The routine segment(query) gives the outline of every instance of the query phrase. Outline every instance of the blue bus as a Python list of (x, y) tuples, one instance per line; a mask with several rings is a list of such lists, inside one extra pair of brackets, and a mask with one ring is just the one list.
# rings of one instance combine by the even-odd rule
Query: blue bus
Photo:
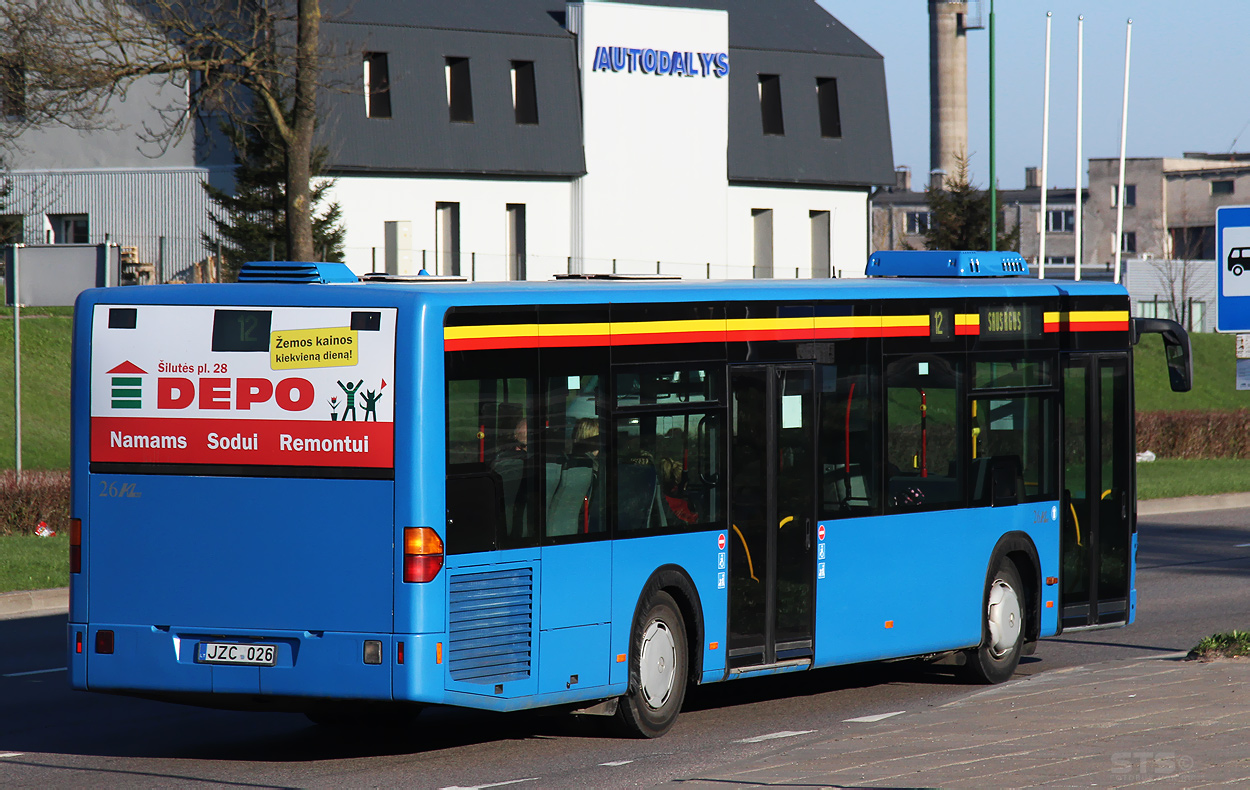
[(574, 275), (545, 283), (464, 283), (436, 277), (358, 279), (340, 264), (248, 263), (236, 284), (95, 289), (78, 298), (74, 327), (70, 673), (74, 688), (222, 707), (302, 711), (316, 722), (377, 721), (436, 704), (503, 711), (544, 706), (615, 716), (626, 733), (655, 738), (671, 727), (690, 685), (900, 657), (941, 658), (979, 681), (1002, 682), (1039, 640), (1068, 630), (1125, 625), (1134, 620), (1135, 486), (1131, 347), (1142, 332), (1162, 332), (1174, 390), (1190, 387), (1188, 336), (1172, 321), (1130, 319), (1126, 290), (1108, 283), (1035, 280), (1015, 253), (875, 253), (862, 280), (718, 282)]

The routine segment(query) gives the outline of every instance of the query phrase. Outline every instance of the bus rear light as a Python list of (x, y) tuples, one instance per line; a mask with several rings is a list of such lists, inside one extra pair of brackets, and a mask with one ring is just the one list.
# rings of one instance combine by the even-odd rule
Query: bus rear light
[(96, 632), (95, 645), (95, 652), (99, 654), (112, 654), (114, 651), (114, 632), (111, 630), (100, 630)]
[(422, 555), (418, 556), (406, 555), (404, 559), (404, 582), (411, 583), (425, 583), (433, 580), (441, 569), (444, 558), (440, 555)]
[(81, 519), (71, 517), (70, 522), (69, 561), (71, 573), (81, 573)]
[(397, 648), (396, 652), (397, 658), (397, 664), (404, 665), (404, 642), (401, 641), (397, 643)]
[(382, 644), (380, 640), (365, 640), (363, 651), (363, 663), (367, 665), (380, 665), (382, 662)]
[(83, 643), (82, 632), (76, 632), (75, 647), (75, 652), (79, 654), (83, 653)]
[(407, 583), (424, 583), (433, 580), (440, 571), (444, 561), (442, 540), (434, 530), (428, 527), (410, 528), (404, 528), (403, 581)]

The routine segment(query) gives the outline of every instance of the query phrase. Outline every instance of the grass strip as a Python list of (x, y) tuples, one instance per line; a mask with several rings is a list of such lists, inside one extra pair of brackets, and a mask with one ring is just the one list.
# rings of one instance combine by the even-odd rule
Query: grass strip
[(1204, 638), (1188, 653), (1187, 660), (1212, 660), (1218, 658), (1234, 658), (1250, 656), (1250, 632), (1234, 630), (1228, 632), (1215, 634)]
[(1250, 491), (1250, 459), (1159, 459), (1154, 462), (1137, 464), (1137, 483), (1138, 499), (1148, 499), (1244, 492)]
[(69, 576), (68, 559), (68, 535), (58, 532), (57, 536), (45, 538), (27, 535), (0, 536), (0, 593), (7, 592), (64, 587), (68, 585)]

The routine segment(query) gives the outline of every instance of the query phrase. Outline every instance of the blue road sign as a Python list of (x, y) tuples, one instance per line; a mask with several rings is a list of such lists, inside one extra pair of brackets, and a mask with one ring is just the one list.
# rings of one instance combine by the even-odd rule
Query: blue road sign
[(1250, 332), (1250, 206), (1224, 206), (1217, 209), (1216, 230), (1217, 300), (1217, 332)]

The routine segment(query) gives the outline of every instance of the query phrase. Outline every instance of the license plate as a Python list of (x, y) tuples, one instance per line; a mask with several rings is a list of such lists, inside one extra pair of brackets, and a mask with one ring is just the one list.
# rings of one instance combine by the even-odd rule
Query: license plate
[(220, 643), (201, 642), (198, 649), (198, 662), (203, 663), (266, 666), (274, 666), (276, 662), (276, 646), (267, 644)]

